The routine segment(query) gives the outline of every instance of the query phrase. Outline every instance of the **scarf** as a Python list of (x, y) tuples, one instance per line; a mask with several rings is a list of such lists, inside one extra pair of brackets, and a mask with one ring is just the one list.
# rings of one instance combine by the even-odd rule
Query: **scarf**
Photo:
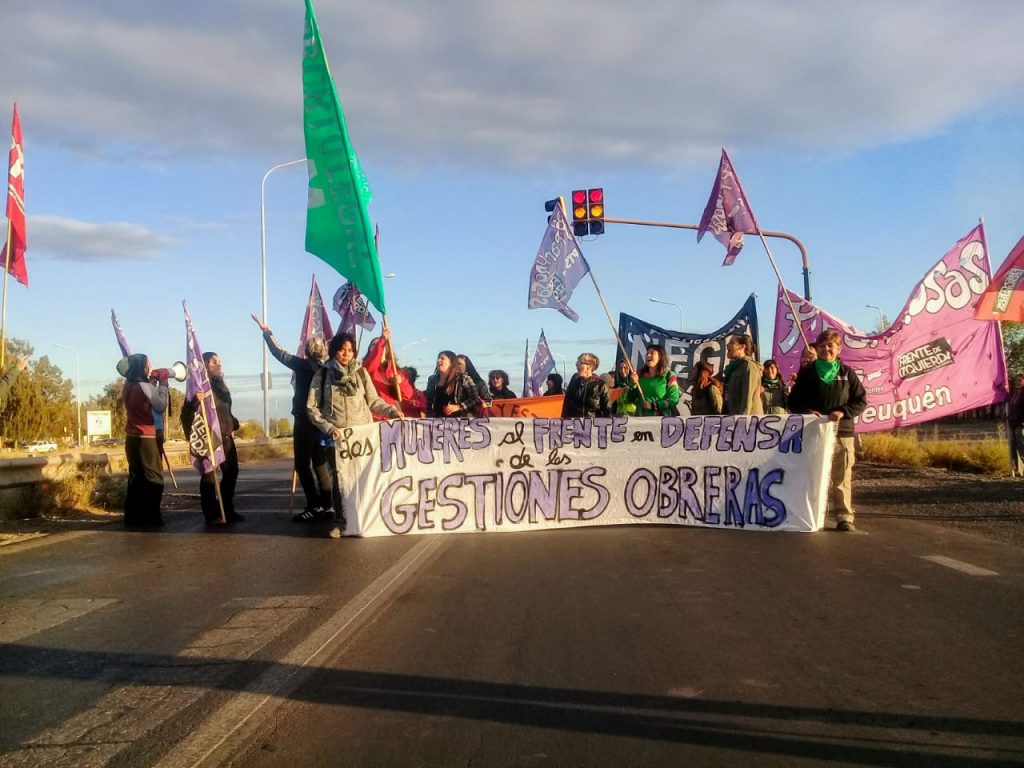
[(735, 370), (744, 362), (746, 358), (740, 358), (742, 359), (737, 359), (727, 364), (722, 374), (722, 378), (727, 382)]
[(814, 364), (818, 377), (824, 384), (829, 385), (834, 381), (839, 371), (840, 365), (839, 358), (830, 363), (820, 359), (816, 359)]
[(337, 389), (340, 395), (346, 397), (355, 395), (359, 391), (361, 382), (358, 377), (358, 373), (361, 363), (354, 358), (349, 364), (344, 366), (333, 360), (325, 366), (325, 375), (330, 386)]
[(762, 385), (765, 390), (773, 392), (782, 388), (782, 381), (781, 377), (770, 379), (766, 377), (762, 377)]

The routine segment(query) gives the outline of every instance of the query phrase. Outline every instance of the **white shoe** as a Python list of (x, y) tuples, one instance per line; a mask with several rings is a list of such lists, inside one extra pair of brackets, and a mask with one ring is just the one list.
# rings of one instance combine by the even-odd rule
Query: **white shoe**
[(339, 526), (334, 526), (329, 532), (328, 536), (333, 539), (338, 539), (342, 538), (342, 532)]

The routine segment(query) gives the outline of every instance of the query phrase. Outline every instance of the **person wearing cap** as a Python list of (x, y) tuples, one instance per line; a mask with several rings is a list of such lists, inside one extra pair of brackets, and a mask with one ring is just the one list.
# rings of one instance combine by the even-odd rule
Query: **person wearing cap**
[(600, 364), (598, 357), (591, 353), (583, 353), (577, 358), (576, 365), (577, 373), (572, 376), (565, 392), (561, 418), (581, 418), (604, 417), (610, 415), (611, 407), (607, 387), (603, 379), (595, 373)]
[(165, 413), (169, 402), (168, 379), (165, 371), (151, 380), (152, 368), (148, 357), (143, 354), (133, 354), (118, 363), (117, 370), (126, 380), (122, 389), (122, 399), (126, 413), (126, 428), (125, 451), (128, 467), (128, 479), (124, 505), (124, 522), (126, 527), (154, 528), (165, 525), (160, 510), (164, 485), (163, 469), (157, 437), (156, 416)]

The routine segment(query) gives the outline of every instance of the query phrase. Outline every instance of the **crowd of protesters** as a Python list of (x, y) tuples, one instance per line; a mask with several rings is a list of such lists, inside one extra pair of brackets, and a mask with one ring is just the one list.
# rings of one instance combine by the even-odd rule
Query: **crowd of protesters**
[[(265, 324), (254, 315), (272, 355), (295, 374), (292, 408), (294, 472), (305, 496), (304, 508), (292, 518), (297, 522), (332, 521), (331, 537), (341, 537), (346, 522), (336, 445), (345, 429), (383, 419), (462, 417), (488, 415), (492, 401), (516, 398), (505, 370), (491, 370), (485, 382), (468, 356), (444, 349), (437, 355), (436, 366), (423, 391), (415, 387), (418, 375), (414, 368), (398, 368), (394, 360), (389, 329), (371, 341), (362, 362), (358, 358), (358, 343), (351, 333), (339, 333), (328, 342), (310, 337), (299, 356), (285, 351)], [(854, 460), (854, 420), (866, 407), (866, 393), (855, 372), (840, 361), (841, 338), (835, 331), (825, 331), (802, 353), (800, 370), (786, 384), (774, 359), (758, 364), (750, 335), (732, 335), (726, 343), (727, 364), (717, 376), (708, 362), (697, 362), (686, 385), (690, 416), (787, 414), (817, 414), (838, 423), (829, 494), (829, 509), (835, 513), (839, 530), (854, 531), (854, 514), (849, 494)], [(559, 373), (548, 374), (544, 396), (562, 396), (561, 418), (672, 416), (684, 413), (683, 387), (671, 369), (665, 347), (653, 344), (646, 349), (643, 366), (636, 370), (624, 359), (611, 371), (599, 375), (600, 359), (589, 351), (577, 356), (575, 372), (565, 387)], [(149, 358), (137, 354), (118, 365), (125, 378), (124, 399), (129, 418), (129, 491), (125, 505), (125, 525), (142, 527), (163, 525), (159, 510), (163, 484), (159, 450), (150, 441), (167, 406), (166, 379), (150, 381)], [(239, 465), (232, 435), (239, 425), (231, 411), (231, 395), (223, 379), (219, 355), (204, 354), (225, 455), (219, 469), (202, 475), (200, 483), (201, 508), (208, 525), (214, 526), (244, 520), (232, 503)], [(180, 416), (188, 436), (201, 397), (186, 401)]]

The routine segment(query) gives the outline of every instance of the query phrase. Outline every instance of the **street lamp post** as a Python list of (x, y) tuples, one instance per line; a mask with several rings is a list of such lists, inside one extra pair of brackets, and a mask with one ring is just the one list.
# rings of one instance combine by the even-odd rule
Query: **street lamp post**
[[(265, 185), (268, 178), (273, 172), (283, 168), (306, 162), (306, 157), (273, 166), (263, 176), (260, 187), (261, 261), (262, 320), (264, 326), (268, 326), (267, 298), (266, 257), (265, 193)], [(262, 360), (263, 364), (261, 380), (263, 395), (263, 427), (265, 436), (269, 436), (269, 355), (267, 345), (262, 342)]]
[(654, 298), (649, 298), (649, 302), (668, 305), (676, 307), (679, 313), (679, 328), (680, 332), (683, 332), (683, 312), (681, 306), (675, 303), (661, 300)]
[(887, 320), (883, 311), (879, 306), (869, 304), (865, 304), (866, 307), (875, 309), (879, 315), (879, 326), (878, 330), (881, 331), (885, 330), (885, 326), (887, 325)]
[(77, 426), (77, 447), (82, 448), (82, 432), (80, 386), (80, 359), (78, 350), (72, 347), (58, 343), (54, 343), (55, 347), (66, 349), (73, 352), (76, 358), (76, 404)]

